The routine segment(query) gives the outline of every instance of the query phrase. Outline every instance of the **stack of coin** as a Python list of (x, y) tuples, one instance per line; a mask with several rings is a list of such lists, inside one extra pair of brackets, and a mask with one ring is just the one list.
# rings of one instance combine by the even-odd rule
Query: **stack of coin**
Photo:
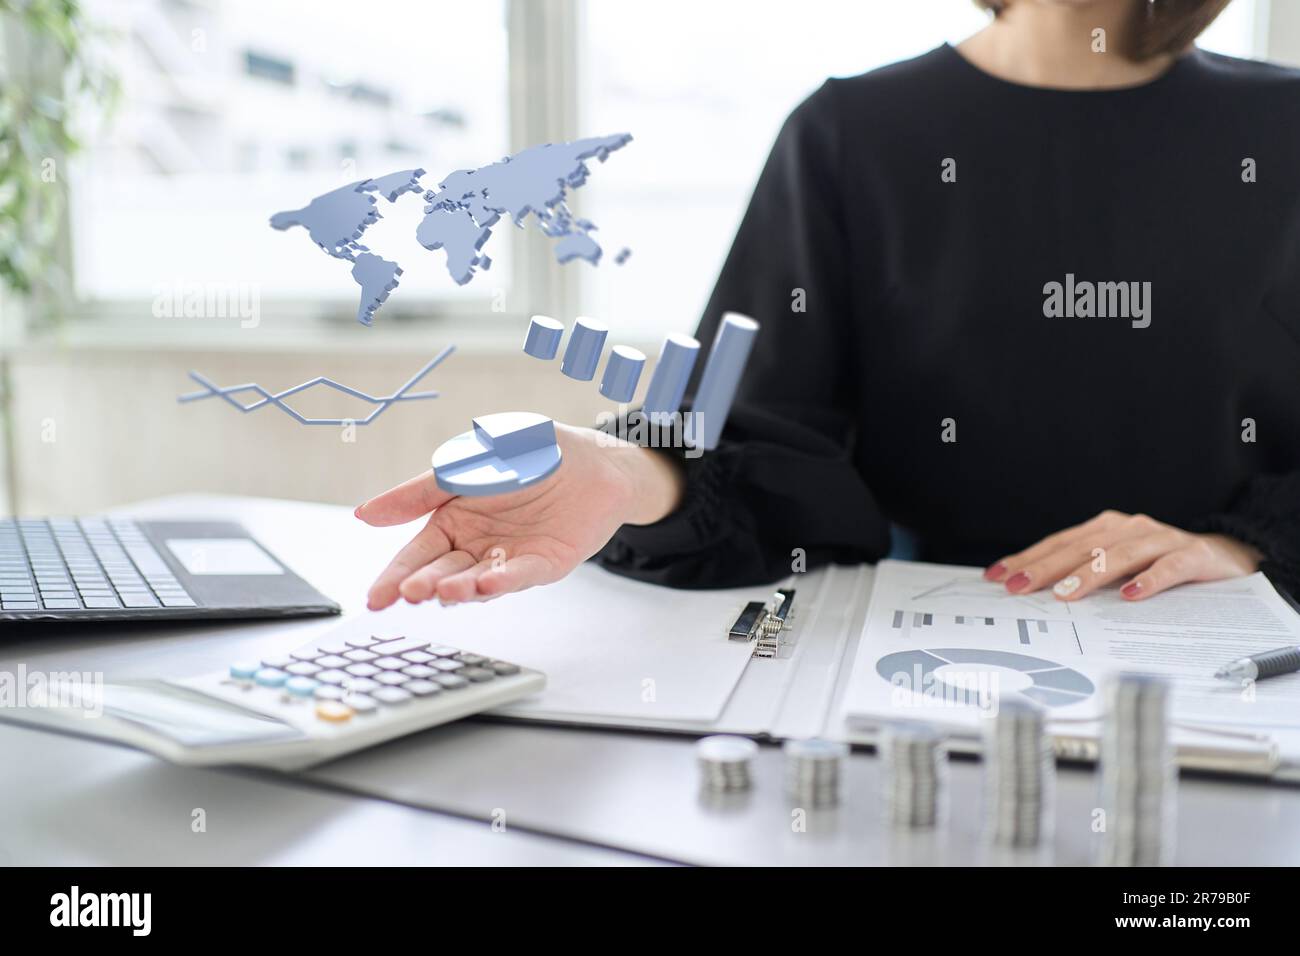
[(1105, 815), (1101, 863), (1113, 866), (1168, 866), (1173, 854), (1177, 779), (1170, 733), (1170, 686), (1158, 678), (1142, 675), (1121, 675), (1108, 682), (1105, 695), (1106, 709), (1101, 746), (1101, 805)]
[(751, 786), (750, 763), (757, 751), (757, 746), (751, 739), (735, 736), (718, 735), (700, 739), (696, 745), (697, 762), (701, 773), (701, 786), (703, 790), (716, 793), (748, 790)]
[(947, 769), (947, 755), (943, 736), (931, 726), (917, 723), (898, 723), (886, 727), (880, 736), (879, 747), (882, 759), (882, 803), (887, 822), (900, 829), (931, 829), (940, 823)]
[(785, 758), (785, 784), (787, 794), (801, 806), (810, 807), (830, 806), (838, 803), (840, 794), (841, 764), (850, 751), (845, 743), (813, 738), (801, 740), (788, 740), (783, 747)]
[(1044, 710), (1027, 700), (1008, 697), (999, 700), (997, 714), (986, 721), (984, 733), (985, 789), (985, 824), (987, 838), (998, 847), (1034, 848), (1050, 839), (1052, 814), (1054, 803), (1055, 762), (1051, 738), (1047, 734)]

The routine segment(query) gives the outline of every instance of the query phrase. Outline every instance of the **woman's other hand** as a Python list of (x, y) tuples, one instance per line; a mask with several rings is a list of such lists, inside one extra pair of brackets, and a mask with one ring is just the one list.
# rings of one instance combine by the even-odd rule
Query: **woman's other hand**
[(374, 527), (402, 524), (432, 512), (424, 528), (398, 554), (370, 588), (367, 605), (373, 610), (385, 609), (401, 597), (413, 604), (436, 598), (445, 605), (490, 598), (558, 580), (603, 547), (622, 524), (651, 524), (675, 510), (681, 495), (682, 478), (677, 465), (663, 455), (588, 429), (574, 428), (556, 423), (556, 437), (564, 459), (555, 474), (529, 488), (493, 497), (455, 497), (439, 488), (430, 470), (370, 500), (356, 509), (356, 516)]
[(997, 561), (984, 571), (986, 580), (1002, 582), (1011, 593), (1029, 593), (1049, 586), (1060, 600), (1075, 601), (1110, 583), (1124, 581), (1120, 593), (1127, 600), (1141, 600), (1181, 583), (1216, 580), (1249, 574), (1257, 570), (1263, 556), (1257, 549), (1224, 535), (1190, 533), (1146, 516), (1106, 511), (1084, 523), (1049, 536), (1025, 550)]

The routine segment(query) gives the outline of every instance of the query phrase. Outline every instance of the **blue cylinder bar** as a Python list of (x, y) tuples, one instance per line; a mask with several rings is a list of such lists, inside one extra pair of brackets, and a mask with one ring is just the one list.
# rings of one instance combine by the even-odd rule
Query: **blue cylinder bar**
[(594, 377), (608, 332), (607, 326), (597, 320), (585, 317), (576, 318), (562, 362), (561, 370), (564, 375), (579, 381), (590, 381)]
[(601, 394), (612, 401), (623, 403), (631, 401), (647, 357), (637, 349), (621, 345), (614, 347), (611, 351), (599, 389)]
[(542, 315), (534, 315), (531, 319), (523, 348), (526, 354), (542, 360), (551, 360), (557, 355), (564, 328), (563, 324), (552, 318)]
[(757, 321), (737, 313), (726, 313), (719, 326), (695, 396), (692, 412), (686, 433), (688, 444), (711, 451), (717, 446), (759, 327)]
[(658, 425), (667, 424), (668, 418), (679, 410), (690, 377), (701, 347), (696, 339), (681, 333), (671, 333), (665, 339), (645, 397), (642, 410), (652, 423)]

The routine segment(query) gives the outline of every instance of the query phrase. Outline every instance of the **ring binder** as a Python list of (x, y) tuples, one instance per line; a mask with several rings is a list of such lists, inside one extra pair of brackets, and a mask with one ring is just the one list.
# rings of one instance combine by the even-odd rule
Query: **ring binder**
[(790, 621), (793, 617), (793, 602), (796, 591), (792, 588), (780, 588), (769, 602), (749, 601), (728, 632), (728, 640), (752, 642), (756, 645), (752, 657), (763, 659), (777, 658), (781, 644), (780, 633), (791, 629)]

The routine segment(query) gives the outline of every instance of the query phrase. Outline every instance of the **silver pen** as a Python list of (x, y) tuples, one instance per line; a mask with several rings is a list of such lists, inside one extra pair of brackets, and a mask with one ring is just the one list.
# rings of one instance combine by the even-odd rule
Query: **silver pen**
[(1257, 680), (1284, 674), (1300, 671), (1300, 647), (1292, 645), (1237, 659), (1220, 668), (1215, 674), (1216, 678), (1231, 680)]

